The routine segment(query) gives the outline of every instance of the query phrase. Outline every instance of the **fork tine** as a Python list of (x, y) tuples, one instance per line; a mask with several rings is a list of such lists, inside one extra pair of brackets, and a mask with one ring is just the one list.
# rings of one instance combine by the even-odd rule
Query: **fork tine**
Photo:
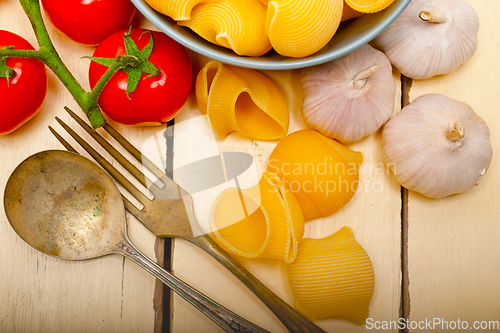
[[(128, 180), (113, 166), (99, 153), (86, 142), (74, 131), (57, 116), (55, 118), (68, 133), (78, 142), (81, 147), (85, 150), (115, 179), (131, 194), (140, 202), (143, 204), (150, 200), (140, 191)], [(59, 139), (60, 135), (55, 137)], [(67, 146), (61, 141), (65, 147)], [(70, 146), (74, 150), (74, 149)]]
[(106, 123), (103, 127), (106, 131), (132, 155), (135, 159), (141, 163), (148, 169), (157, 177), (161, 179), (166, 176), (165, 172), (160, 169), (136, 148), (118, 132), (112, 127)]
[(79, 154), (62, 136), (60, 136), (58, 132), (57, 132), (49, 125), (48, 127), (51, 132), (65, 148), (69, 151)]
[[(126, 159), (119, 152), (97, 133), (67, 106), (63, 107), (70, 115), (73, 118), (102, 146), (130, 172), (145, 186), (146, 186), (145, 180), (142, 180), (145, 176)], [(105, 123), (103, 129), (112, 137), (139, 162), (143, 164), (147, 168), (157, 177), (161, 179), (167, 175), (145, 156), (126, 139), (109, 124)], [(132, 172), (123, 164), (125, 164), (132, 169), (136, 169), (143, 176), (137, 176)]]
[[(122, 198), (124, 203), (125, 209), (140, 221), (142, 222), (140, 218), (143, 215), (142, 210), (137, 209), (127, 198), (122, 195)], [(144, 226), (148, 227), (147, 225)]]
[[(73, 152), (79, 154), (77, 150), (72, 147), (58, 132), (49, 125), (48, 127), (51, 132), (61, 143), (68, 151)], [(124, 205), (127, 211), (128, 211), (138, 219), (141, 214), (140, 210), (135, 207), (127, 198), (122, 195), (122, 198), (124, 202)]]
[(64, 108), (77, 123), (91, 136), (115, 159), (130, 173), (145, 187), (147, 187), (146, 177), (141, 171), (130, 162), (115, 148), (106, 140), (100, 135), (96, 132), (84, 121), (71, 110), (65, 106)]

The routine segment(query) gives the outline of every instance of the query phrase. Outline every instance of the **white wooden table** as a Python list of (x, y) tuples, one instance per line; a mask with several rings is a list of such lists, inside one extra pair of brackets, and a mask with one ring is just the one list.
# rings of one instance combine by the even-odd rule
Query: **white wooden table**
[[(370, 318), (381, 323), (398, 320), (401, 316), (415, 322), (438, 318), (448, 322), (467, 321), (469, 328), (476, 322), (500, 321), (500, 289), (497, 282), (500, 272), (498, 239), (500, 235), (500, 219), (498, 215), (500, 166), (498, 162), (500, 119), (497, 109), (500, 86), (496, 81), (500, 74), (500, 43), (498, 39), (500, 4), (497, 0), (469, 0), (480, 16), (479, 48), (475, 56), (452, 74), (422, 81), (403, 80), (397, 71), (393, 72), (398, 91), (395, 102), (395, 113), (400, 110), (402, 98), (412, 100), (425, 93), (442, 93), (469, 104), (489, 124), (494, 152), (493, 162), (481, 185), (466, 193), (439, 200), (431, 200), (412, 192), (403, 191), (390, 172), (384, 169), (380, 131), (349, 148), (363, 152), (364, 160), (361, 170), (361, 185), (353, 200), (339, 212), (327, 218), (308, 223), (305, 236), (317, 238), (328, 236), (346, 225), (351, 227), (357, 240), (366, 250), (372, 259), (376, 278), (375, 292), (370, 307)], [(42, 255), (28, 246), (16, 236), (2, 212), (0, 222), (0, 332), (161, 332), (162, 324), (170, 326), (172, 332), (220, 332), (216, 325), (174, 294), (169, 318), (163, 318), (161, 309), (162, 293), (154, 278), (137, 266), (117, 255), (81, 262), (67, 262)], [(175, 239), (172, 254), (172, 269), (176, 275), (224, 305), (272, 332), (286, 332), (285, 328), (263, 304), (235, 278), (206, 254), (184, 241)], [(0, 158), (3, 164), (0, 172), (1, 196), (8, 177), (15, 167), (31, 154), (47, 149), (62, 149), (47, 129), (48, 124), (56, 127), (54, 119), (56, 115), (70, 122), (62, 108), (65, 104), (78, 111), (76, 103), (52, 73), (48, 73), (49, 85), (47, 98), (38, 116), (11, 135), (0, 137)], [(254, 274), (286, 301), (293, 305), (293, 298), (286, 281), (284, 264), (277, 261), (239, 259)], [(63, 59), (78, 80), (88, 89), (87, 71), (88, 61), (79, 57), (93, 53), (93, 48), (84, 47), (72, 42), (48, 25), (49, 32)], [(291, 131), (305, 127), (300, 115), (302, 96), (297, 79), (300, 71), (265, 72), (282, 89), (291, 111)], [(37, 46), (31, 27), (18, 2), (14, 0), (0, 0), (0, 28), (18, 33)], [(276, 143), (254, 141), (232, 135), (218, 142), (219, 151), (244, 151), (254, 155), (259, 173), (264, 170), (269, 154)], [(129, 218), (129, 230), (132, 241), (151, 258), (161, 260), (163, 253), (162, 241), (158, 240), (134, 219)], [(327, 332), (350, 332), (373, 331), (364, 325), (358, 326), (338, 320), (326, 320), (316, 323)], [(112, 124), (138, 147), (158, 129), (129, 127)], [(176, 125), (200, 114), (192, 95), (176, 119)], [(191, 53), (195, 73), (207, 60)], [(145, 27), (153, 26), (139, 15), (135, 23)], [(174, 156), (179, 143), (175, 141), (174, 128)], [(437, 325), (433, 331), (446, 332)]]
[[(0, 332), (152, 332), (155, 328), (155, 315), (154, 302), (156, 281), (149, 273), (119, 255), (112, 255), (97, 259), (78, 262), (63, 261), (41, 254), (23, 242), (10, 227), (2, 208), (0, 216)], [(12, 134), (0, 137), (0, 154), (1, 166), (0, 177), (2, 204), (4, 187), (9, 176), (16, 166), (29, 156), (42, 150), (63, 148), (47, 129), (48, 125), (61, 129), (54, 119), (55, 115), (74, 125), (63, 109), (65, 105), (83, 114), (72, 97), (49, 69), (48, 72), (48, 90), (42, 109), (34, 119)], [(87, 73), (89, 61), (80, 57), (93, 54), (94, 48), (79, 45), (53, 29), (48, 23), (47, 28), (61, 57), (84, 88), (89, 89)], [(0, 5), (0, 29), (12, 31), (24, 37), (36, 48), (37, 43), (28, 19), (17, 0), (1, 0)], [(141, 223), (129, 218), (129, 233), (132, 240), (146, 255), (156, 260), (155, 247), (155, 238)], [(114, 126), (135, 144), (140, 144), (149, 134), (150, 129)], [(139, 16), (136, 23), (147, 27), (151, 25)]]
[[(500, 24), (497, 16), (500, 11), (500, 2), (493, 0), (468, 0), (478, 14), (480, 20), (479, 45), (477, 52), (470, 61), (451, 74), (427, 80), (413, 82), (410, 92), (410, 101), (425, 93), (440, 93), (469, 104), (489, 125), (493, 150), (493, 160), (485, 177), (480, 185), (465, 193), (440, 200), (430, 200), (416, 193), (410, 192), (408, 200), (408, 263), (410, 303), (410, 319), (417, 321), (436, 318), (441, 318), (446, 321), (467, 321), (469, 328), (473, 327), (475, 320), (484, 327), (489, 321), (493, 321), (486, 331), (499, 331), (500, 311), (500, 288), (497, 280), (500, 275), (500, 250), (498, 239), (500, 235), (500, 194), (498, 186), (500, 182), (500, 164), (498, 158), (500, 154), (500, 114), (498, 110), (500, 84), (496, 79), (500, 74), (500, 42), (498, 35)], [(436, 331), (443, 331), (440, 326), (436, 326)]]

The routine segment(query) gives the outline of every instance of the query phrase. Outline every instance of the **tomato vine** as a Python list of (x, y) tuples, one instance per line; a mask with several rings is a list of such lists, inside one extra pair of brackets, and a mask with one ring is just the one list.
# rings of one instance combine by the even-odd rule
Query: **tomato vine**
[(102, 90), (111, 77), (118, 71), (128, 66), (137, 67), (141, 66), (141, 61), (138, 57), (129, 55), (123, 56), (116, 58), (93, 89), (89, 93), (84, 89), (69, 70), (60, 57), (51, 40), (43, 21), (41, 13), (39, 0), (19, 0), (25, 12), (29, 19), (39, 45), (39, 50), (19, 50), (6, 47), (0, 49), (0, 59), (7, 57), (15, 57), (36, 59), (42, 61), (46, 66), (50, 68), (71, 94), (88, 118), (93, 128), (96, 129), (104, 125), (106, 121), (98, 104), (98, 98)]

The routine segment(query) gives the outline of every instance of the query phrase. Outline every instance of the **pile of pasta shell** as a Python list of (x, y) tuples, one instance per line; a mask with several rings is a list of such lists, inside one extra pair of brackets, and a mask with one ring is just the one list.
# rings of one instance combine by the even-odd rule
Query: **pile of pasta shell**
[(337, 318), (347, 320), (360, 325), (366, 320), (374, 288), (374, 273), (370, 258), (361, 245), (357, 243), (350, 228), (344, 227), (336, 233), (323, 239), (303, 239), (305, 225), (307, 221), (328, 216), (338, 211), (350, 201), (356, 192), (359, 181), (358, 171), (363, 159), (362, 153), (351, 150), (314, 130), (299, 130), (288, 135), (279, 142), (270, 156), (267, 169), (257, 186), (247, 189), (229, 188), (222, 192), (213, 204), (210, 216), (210, 226), (213, 238), (228, 252), (247, 258), (263, 258), (283, 260), (287, 265), (289, 283), (299, 309), (314, 320)]
[(357, 17), (363, 14), (351, 8), (342, 0), (309, 0), (305, 1), (277, 0), (147, 0), (148, 4), (155, 10), (172, 18), (181, 26), (187, 27), (211, 43), (231, 49), (240, 56), (262, 56), (272, 48), (279, 54), (283, 56), (296, 58), (308, 56), (318, 51), (328, 43), (337, 31), (341, 21)]

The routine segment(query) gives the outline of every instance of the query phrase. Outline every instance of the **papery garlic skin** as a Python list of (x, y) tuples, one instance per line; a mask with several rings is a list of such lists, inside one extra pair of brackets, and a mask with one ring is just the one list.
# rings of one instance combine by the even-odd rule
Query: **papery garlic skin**
[[(479, 19), (474, 9), (465, 0), (412, 0), (403, 12), (376, 38), (375, 42), (387, 56), (393, 65), (405, 76), (415, 79), (426, 79), (436, 75), (450, 73), (472, 57), (477, 48), (477, 37), (479, 26)], [(429, 12), (434, 14), (437, 23), (423, 20)]]
[[(394, 111), (394, 104), (396, 88), (392, 74), (392, 67), (386, 56), (381, 52), (366, 44), (354, 51), (340, 58), (324, 64), (302, 70), (300, 81), (304, 91), (304, 99), (302, 109), (303, 118), (308, 125), (325, 135), (346, 144), (354, 143), (375, 132), (390, 118)], [(358, 80), (359, 75), (367, 71), (369, 75), (365, 80)], [(370, 68), (379, 67), (370, 73)]]
[(440, 198), (466, 191), (478, 184), (491, 162), (493, 153), (490, 141), (490, 134), (487, 124), (465, 103), (454, 100), (442, 95), (434, 94), (428, 94), (418, 98), (396, 115), (385, 125), (382, 135), (384, 155), (389, 166), (400, 184), (408, 189), (421, 193), (429, 198)]

